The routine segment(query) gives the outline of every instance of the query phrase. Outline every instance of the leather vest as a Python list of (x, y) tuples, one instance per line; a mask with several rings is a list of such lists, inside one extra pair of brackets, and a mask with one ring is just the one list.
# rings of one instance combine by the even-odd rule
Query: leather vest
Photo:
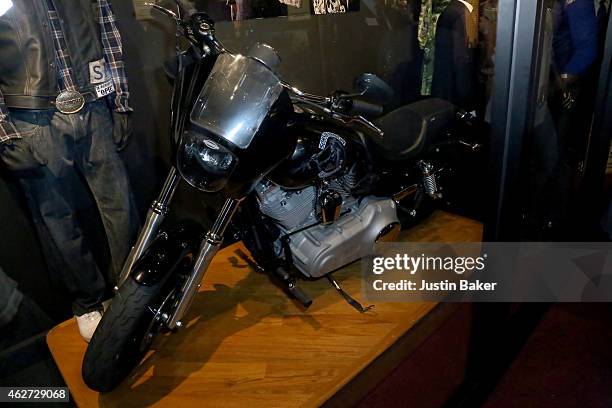
[[(47, 2), (43, 0), (11, 0), (12, 5), (0, 18), (0, 87), (9, 108), (42, 109), (48, 107), (48, 100), (55, 97), (59, 92), (58, 79), (52, 33), (48, 18)], [(97, 2), (90, 0), (53, 0), (61, 21), (71, 59), (75, 82), (81, 92), (92, 92), (94, 87), (90, 83), (89, 63), (103, 58), (99, 22), (97, 14)]]

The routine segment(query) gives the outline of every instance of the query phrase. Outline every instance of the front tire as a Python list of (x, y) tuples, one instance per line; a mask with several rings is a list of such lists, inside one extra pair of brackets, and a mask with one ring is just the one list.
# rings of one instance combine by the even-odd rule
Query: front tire
[(121, 287), (102, 318), (92, 338), (85, 354), (82, 369), (82, 376), (85, 382), (91, 389), (101, 392), (111, 391), (121, 383), (139, 363), (147, 352), (157, 334), (165, 329), (164, 315), (172, 315), (177, 292), (187, 276), (193, 270), (194, 254), (198, 247), (203, 235), (201, 227), (196, 224), (188, 222), (180, 224), (167, 232), (160, 233), (142, 257), (135, 265), (131, 274)]
[(123, 381), (140, 361), (148, 350), (142, 348), (144, 336), (154, 317), (153, 313), (149, 307), (158, 299), (163, 287), (163, 281), (149, 286), (140, 285), (130, 277), (121, 287), (105, 313), (91, 340), (85, 355), (82, 368), (82, 375), (85, 382), (91, 389), (101, 392), (111, 391)]

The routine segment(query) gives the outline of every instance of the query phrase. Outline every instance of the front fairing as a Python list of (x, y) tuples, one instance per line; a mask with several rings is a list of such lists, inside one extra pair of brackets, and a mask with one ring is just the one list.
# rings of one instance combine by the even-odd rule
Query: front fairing
[(178, 169), (185, 180), (198, 189), (208, 192), (216, 192), (224, 188), (231, 179), (239, 179), (246, 183), (250, 176), (254, 177), (286, 156), (286, 140), (282, 140), (286, 119), (281, 113), (291, 109), (283, 87), (276, 75), (260, 62), (254, 59), (240, 55), (222, 54), (218, 58), (192, 109), (187, 130), (183, 135), (177, 158)]
[(173, 85), (173, 90), (171, 102), (171, 127), (172, 131), (170, 140), (172, 153), (175, 157), (185, 127), (188, 127), (188, 121), (190, 113), (193, 108), (199, 91), (204, 85), (216, 61), (217, 55), (210, 55), (200, 60), (198, 60), (187, 52), (184, 52), (172, 60), (167, 61), (164, 65), (164, 71)]
[(221, 138), (240, 149), (247, 149), (267, 115), (283, 90), (282, 85), (276, 75), (260, 62), (254, 59), (240, 55), (222, 54), (218, 59), (196, 102), (191, 114), (191, 123)]

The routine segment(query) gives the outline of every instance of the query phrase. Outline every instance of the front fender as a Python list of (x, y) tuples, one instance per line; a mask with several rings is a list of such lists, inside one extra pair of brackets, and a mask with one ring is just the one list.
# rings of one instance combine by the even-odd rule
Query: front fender
[(142, 256), (134, 265), (130, 274), (130, 277), (139, 284), (144, 286), (148, 286), (156, 284), (165, 279), (173, 273), (180, 262), (187, 254), (193, 253), (197, 250), (204, 235), (204, 231), (202, 227), (195, 223), (182, 223), (168, 230), (161, 230)]

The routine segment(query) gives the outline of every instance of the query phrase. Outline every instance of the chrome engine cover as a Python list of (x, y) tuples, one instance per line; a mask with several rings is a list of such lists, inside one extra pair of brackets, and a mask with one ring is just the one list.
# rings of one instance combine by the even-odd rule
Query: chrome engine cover
[(365, 256), (373, 253), (376, 243), (384, 235), (385, 240), (394, 239), (399, 229), (399, 222), (396, 211), (396, 203), (391, 199), (372, 197), (366, 197), (360, 203), (354, 202), (349, 213), (344, 214), (337, 221), (330, 225), (319, 225), (294, 234), (290, 238), (290, 246), (294, 264), (304, 275), (314, 278), (320, 277)]
[(315, 219), (314, 211), (315, 209), (316, 192), (314, 187), (309, 187), (299, 190), (286, 190), (269, 182), (261, 182), (256, 188), (256, 192), (260, 209), (262, 213), (273, 219), (275, 222), (283, 231), (290, 232), (300, 227), (311, 224)]
[[(292, 254), (293, 262), (299, 271), (308, 277), (316, 278), (324, 275), (372, 253), (378, 240), (393, 240), (399, 230), (396, 203), (392, 199), (370, 196), (358, 201), (347, 192), (355, 181), (351, 173), (328, 184), (327, 188), (341, 193), (343, 198), (341, 217), (330, 225), (314, 225), (319, 222), (316, 212), (317, 193), (315, 187), (309, 187), (299, 190), (287, 190), (268, 181), (262, 182), (255, 188), (261, 212), (272, 219), (281, 231), (281, 237), (292, 233), (289, 244)], [(281, 258), (284, 254), (280, 239), (273, 243), (276, 254)]]

